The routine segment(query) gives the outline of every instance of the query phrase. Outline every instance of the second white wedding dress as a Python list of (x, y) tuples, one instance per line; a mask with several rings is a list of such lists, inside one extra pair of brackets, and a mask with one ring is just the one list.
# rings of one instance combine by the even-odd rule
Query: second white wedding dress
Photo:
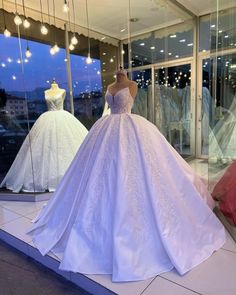
[(60, 258), (60, 269), (87, 274), (111, 274), (113, 281), (133, 281), (146, 279), (175, 268), (182, 275), (206, 259), (225, 243), (225, 235), (223, 227), (212, 211), (213, 201), (206, 188), (198, 177), (153, 124), (141, 117), (130, 112), (134, 101), (128, 88), (124, 88), (113, 96), (107, 91), (106, 98), (111, 110), (111, 114), (101, 118), (94, 124), (80, 148), (75, 158), (50, 201), (40, 214), (30, 233), (36, 246), (43, 255), (51, 251)]
[(27, 192), (35, 192), (54, 191), (62, 178), (88, 132), (85, 126), (70, 113), (62, 109), (66, 93), (65, 90), (61, 90), (56, 95), (52, 96), (44, 95), (48, 106), (48, 111), (44, 113), (37, 119), (23, 143), (13, 163), (0, 186), (16, 192), (22, 191)]

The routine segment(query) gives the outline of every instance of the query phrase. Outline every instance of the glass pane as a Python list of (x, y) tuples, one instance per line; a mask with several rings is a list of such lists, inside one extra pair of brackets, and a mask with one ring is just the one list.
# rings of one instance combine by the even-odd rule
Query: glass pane
[(191, 110), (191, 65), (189, 64), (184, 65), (168, 67), (155, 70), (155, 77), (154, 114), (154, 122), (162, 133), (172, 145), (183, 157), (187, 157), (191, 155), (191, 117), (192, 119)]
[(215, 115), (215, 101), (212, 95), (212, 69), (213, 66), (212, 59), (208, 58), (202, 60), (202, 95), (201, 93), (202, 102), (201, 111), (202, 109), (201, 120), (201, 154), (204, 155), (208, 155), (209, 149), (208, 151), (209, 143), (209, 130), (211, 131), (214, 125)]
[[(16, 156), (28, 132), (28, 107), (24, 89), (24, 78), (22, 74), (22, 63), (19, 47), (19, 41), (18, 37), (11, 37), (7, 38), (0, 33), (0, 108), (0, 184), (8, 171)], [(26, 58), (23, 62), (27, 63)]]
[(133, 80), (137, 82), (138, 86), (138, 91), (134, 104), (132, 111), (132, 113), (134, 113), (144, 117), (147, 119), (151, 120), (152, 105), (151, 103), (152, 99), (152, 95), (151, 74), (151, 69), (145, 69), (147, 70), (135, 71), (132, 73), (133, 77)]
[(71, 60), (71, 65), (72, 79), (73, 89), (74, 105), (75, 115), (89, 130), (96, 120), (101, 117), (103, 109), (102, 89), (101, 72), (101, 64), (99, 59), (93, 59), (92, 64), (86, 64), (84, 57), (77, 55), (71, 54), (70, 58)]

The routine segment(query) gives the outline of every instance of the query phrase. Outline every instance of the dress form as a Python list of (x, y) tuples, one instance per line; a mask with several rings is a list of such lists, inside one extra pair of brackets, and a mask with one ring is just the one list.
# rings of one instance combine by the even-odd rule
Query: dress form
[(129, 80), (128, 76), (127, 78), (127, 73), (125, 70), (121, 69), (116, 72), (116, 81), (108, 86), (108, 91), (114, 96), (116, 93), (124, 88), (128, 87), (131, 95), (134, 99), (137, 94), (138, 89), (137, 84), (136, 82)]
[(54, 96), (60, 93), (62, 94), (65, 93), (65, 90), (60, 88), (59, 87), (58, 85), (54, 80), (51, 85), (50, 89), (49, 89), (45, 91), (45, 95), (52, 96)]

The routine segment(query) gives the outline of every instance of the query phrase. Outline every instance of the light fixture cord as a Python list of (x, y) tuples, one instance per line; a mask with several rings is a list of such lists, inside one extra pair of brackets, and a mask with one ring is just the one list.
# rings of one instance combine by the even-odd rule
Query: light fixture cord
[(74, 34), (75, 32), (75, 13), (74, 0), (72, 0), (73, 16), (74, 28)]
[(88, 52), (90, 56), (90, 33), (89, 24), (88, 9), (88, 1), (86, 0), (86, 14), (87, 22), (88, 36)]
[(54, 20), (55, 32), (54, 37), (55, 35), (54, 41), (56, 45), (56, 23), (55, 10), (55, 1), (53, 0), (53, 16)]
[(4, 28), (6, 28), (6, 21), (5, 16), (4, 5), (4, 1), (2, 0), (2, 11), (4, 23)]
[(18, 13), (17, 5), (17, 1), (15, 0), (15, 5), (16, 13)]
[(47, 0), (48, 16), (49, 26), (50, 24), (50, 13), (49, 0)]
[(24, 16), (26, 18), (25, 8), (25, 4), (24, 0), (22, 0), (22, 3)]
[(43, 24), (43, 17), (42, 4), (42, 0), (40, 0), (40, 4), (41, 12), (41, 20)]

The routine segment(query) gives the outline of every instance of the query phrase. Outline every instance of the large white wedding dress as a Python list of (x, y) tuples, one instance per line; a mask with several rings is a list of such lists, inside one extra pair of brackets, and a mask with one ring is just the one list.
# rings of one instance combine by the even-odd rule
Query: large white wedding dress
[(71, 114), (63, 109), (63, 105), (65, 96), (65, 90), (61, 90), (57, 95), (53, 96), (44, 95), (48, 106), (48, 111), (44, 113), (37, 119), (23, 143), (13, 163), (1, 184), (0, 187), (5, 187), (14, 192), (24, 191), (27, 192), (35, 192), (54, 191), (71, 162), (88, 132), (85, 126)]
[(146, 279), (175, 268), (182, 275), (206, 259), (224, 244), (225, 238), (224, 228), (211, 210), (214, 203), (206, 188), (199, 178), (152, 123), (141, 117), (131, 113), (133, 101), (128, 88), (124, 88), (113, 96), (107, 91), (106, 99), (111, 109), (111, 114), (100, 118), (91, 129), (49, 203), (41, 212), (30, 232), (34, 243), (43, 255), (51, 251), (60, 258), (60, 269), (87, 274), (112, 274), (112, 281), (132, 281)]

